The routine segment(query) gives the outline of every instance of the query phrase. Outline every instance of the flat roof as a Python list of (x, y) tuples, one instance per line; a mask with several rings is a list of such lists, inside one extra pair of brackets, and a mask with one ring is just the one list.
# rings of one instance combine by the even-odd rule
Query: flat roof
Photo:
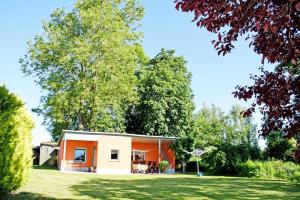
[(58, 143), (56, 142), (42, 142), (41, 141), (40, 146), (44, 145), (49, 146), (53, 146), (53, 147), (58, 145)]
[(121, 133), (103, 132), (86, 131), (78, 130), (62, 130), (63, 133), (59, 141), (59, 143), (66, 133), (77, 134), (95, 135), (101, 135), (118, 136), (124, 136), (128, 137), (143, 138), (156, 139), (171, 140), (175, 141), (174, 140), (178, 139), (178, 137), (164, 136), (159, 136), (143, 135), (137, 134)]

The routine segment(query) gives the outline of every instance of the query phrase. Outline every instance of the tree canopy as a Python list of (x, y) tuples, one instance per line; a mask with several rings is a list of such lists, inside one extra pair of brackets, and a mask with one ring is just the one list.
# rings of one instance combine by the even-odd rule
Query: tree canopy
[(150, 60), (146, 66), (138, 74), (139, 78), (138, 89), (138, 95), (139, 99), (138, 103), (132, 106), (128, 111), (126, 123), (127, 132), (148, 135), (162, 135), (177, 136), (184, 135), (191, 130), (192, 120), (192, 115), (194, 110), (193, 97), (191, 86), (191, 74), (185, 66), (186, 62), (182, 56), (174, 56), (175, 50), (163, 50)]
[(253, 119), (249, 117), (245, 119), (242, 114), (243, 110), (243, 107), (236, 105), (232, 106), (232, 107), (228, 114), (224, 113), (220, 108), (214, 105), (210, 106), (204, 105), (200, 110), (195, 116), (193, 132), (196, 139), (196, 146), (203, 148), (210, 146), (217, 146), (222, 143), (227, 142), (234, 145), (238, 144), (242, 144), (255, 145), (257, 142), (257, 137), (256, 126), (253, 122)]
[(262, 69), (262, 75), (254, 75), (250, 77), (256, 83), (252, 86), (238, 86), (237, 91), (233, 94), (238, 98), (246, 101), (254, 97), (255, 97), (251, 107), (243, 114), (246, 116), (250, 116), (255, 111), (257, 106), (260, 106), (260, 111), (263, 115), (263, 122), (261, 130), (261, 135), (266, 136), (275, 131), (281, 131), (285, 137), (289, 138), (296, 137), (300, 130), (300, 78), (299, 73), (295, 74), (286, 73), (286, 70), (280, 67), (274, 72), (269, 72)]
[(103, 131), (124, 131), (124, 113), (126, 109), (127, 102), (135, 102), (137, 97), (135, 88), (136, 80), (135, 71), (140, 67), (140, 63), (143, 56), (143, 50), (140, 45), (142, 34), (139, 30), (140, 22), (144, 12), (143, 8), (134, 0), (94, 0), (88, 1), (78, 0), (72, 12), (67, 12), (63, 9), (57, 9), (50, 15), (50, 20), (43, 23), (44, 34), (35, 36), (34, 40), (28, 43), (28, 51), (24, 58), (20, 59), (23, 72), (34, 77), (36, 82), (45, 92), (40, 105), (35, 111), (44, 117), (44, 122), (52, 134), (53, 138), (57, 140), (60, 136), (63, 129), (79, 129)]
[(250, 44), (256, 53), (260, 54), (270, 62), (283, 62), (296, 64), (300, 56), (300, 42), (299, 33), (300, 25), (299, 20), (300, 2), (295, 0), (245, 0), (241, 1), (235, 0), (226, 1), (226, 0), (217, 1), (213, 0), (176, 0), (176, 8), (180, 9), (184, 12), (194, 12), (194, 22), (200, 27), (204, 27), (209, 31), (218, 34), (218, 39), (213, 41), (214, 45), (219, 54), (223, 52), (223, 56), (234, 48), (233, 42), (237, 40), (239, 36), (246, 35), (246, 39), (250, 39)]
[(255, 98), (250, 108), (245, 112), (245, 116), (251, 115), (257, 106), (263, 115), (263, 125), (260, 133), (265, 136), (275, 131), (280, 131), (286, 138), (298, 138), (298, 147), (297, 157), (300, 162), (300, 119), (300, 38), (299, 32), (300, 30), (300, 2), (297, 0), (263, 0), (259, 1), (253, 0), (245, 0), (241, 1), (233, 0), (228, 1), (198, 0), (176, 0), (176, 8), (186, 12), (194, 12), (194, 20), (199, 27), (204, 27), (209, 31), (218, 34), (217, 40), (212, 41), (216, 50), (224, 55), (230, 52), (234, 47), (233, 42), (238, 40), (239, 37), (244, 36), (246, 40), (250, 40), (249, 45), (257, 53), (262, 56), (262, 64), (266, 58), (271, 63), (279, 63), (279, 66), (272, 72), (265, 71), (262, 67), (262, 75), (254, 75), (250, 77), (254, 81), (254, 85), (250, 86), (238, 86), (234, 93), (235, 97), (245, 100), (250, 100)]

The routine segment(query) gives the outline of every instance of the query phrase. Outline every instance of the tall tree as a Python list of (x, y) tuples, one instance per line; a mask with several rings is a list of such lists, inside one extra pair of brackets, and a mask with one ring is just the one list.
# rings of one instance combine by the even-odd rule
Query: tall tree
[(28, 179), (29, 174), (32, 164), (32, 146), (31, 141), (32, 137), (31, 132), (34, 126), (33, 121), (31, 117), (25, 108), (23, 103), (16, 95), (11, 93), (7, 90), (5, 86), (0, 86), (0, 200), (6, 194), (10, 192), (14, 191), (25, 184)]
[(203, 148), (206, 147), (211, 146), (215, 146), (220, 143), (224, 140), (224, 136), (225, 134), (227, 117), (225, 113), (218, 107), (214, 105), (210, 106), (203, 105), (203, 106), (199, 111), (194, 117), (194, 122), (193, 131), (196, 142), (196, 146)]
[(193, 130), (194, 136), (196, 140), (196, 145), (202, 148), (210, 146), (218, 146), (225, 142), (229, 143), (233, 145), (241, 144), (254, 145), (257, 143), (257, 137), (256, 126), (253, 122), (253, 119), (249, 117), (245, 119), (242, 114), (244, 108), (239, 105), (233, 105), (231, 109), (228, 114), (227, 114), (218, 107), (214, 105), (210, 106), (206, 106), (204, 105), (201, 109), (195, 116), (194, 126)]
[(300, 37), (299, 33), (300, 29), (300, 4), (299, 0), (247, 0), (239, 1), (233, 0), (227, 1), (223, 0), (219, 1), (209, 0), (176, 0), (176, 8), (186, 12), (194, 12), (194, 20), (199, 27), (204, 27), (209, 31), (218, 34), (218, 38), (213, 41), (214, 46), (218, 53), (224, 55), (229, 52), (234, 48), (233, 44), (239, 37), (244, 36), (250, 41), (249, 47), (253, 47), (254, 51), (262, 56), (262, 63), (266, 59), (272, 63), (277, 62), (281, 64), (276, 68), (274, 72), (269, 72), (262, 69), (262, 76), (251, 76), (255, 83), (251, 86), (242, 87), (238, 85), (236, 93), (234, 92), (235, 97), (245, 100), (255, 99), (250, 108), (245, 112), (245, 116), (250, 116), (254, 111), (257, 106), (263, 115), (264, 123), (262, 127), (261, 133), (265, 136), (275, 131), (279, 131), (285, 136), (289, 138), (298, 137), (298, 151), (296, 155), (300, 162), (300, 125), (299, 121), (300, 113)]
[(193, 98), (191, 87), (191, 74), (185, 66), (186, 62), (182, 56), (179, 57), (174, 55), (175, 51), (162, 49), (154, 58), (149, 61), (145, 68), (140, 71), (138, 88), (139, 102), (128, 110), (126, 125), (127, 132), (149, 135), (160, 135), (177, 136), (184, 135), (191, 130), (192, 118), (192, 114), (194, 109)]
[(49, 21), (43, 23), (44, 35), (38, 35), (28, 43), (28, 53), (20, 60), (24, 74), (33, 75), (38, 85), (45, 91), (45, 95), (41, 98), (41, 105), (35, 111), (44, 116), (44, 122), (48, 127), (54, 139), (58, 140), (62, 129), (84, 129), (94, 131), (124, 131), (124, 113), (128, 101), (133, 103), (136, 99), (135, 83), (136, 83), (135, 71), (139, 66), (139, 61), (142, 50), (140, 45), (142, 33), (138, 31), (140, 21), (143, 16), (143, 8), (134, 0), (78, 0), (72, 12), (67, 12), (63, 9), (57, 9), (52, 13)]
[(252, 117), (246, 117), (248, 118), (243, 117), (243, 113), (244, 109), (243, 107), (237, 104), (233, 105), (228, 115), (225, 139), (230, 143), (235, 144), (241, 144), (241, 143), (249, 145), (255, 145), (258, 143), (257, 132), (257, 127), (254, 123)]

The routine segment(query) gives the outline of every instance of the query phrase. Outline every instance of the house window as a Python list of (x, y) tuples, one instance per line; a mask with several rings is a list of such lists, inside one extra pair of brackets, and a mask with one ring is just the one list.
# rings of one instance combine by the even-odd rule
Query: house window
[(113, 149), (111, 151), (111, 160), (119, 160), (119, 150)]
[(137, 161), (145, 161), (146, 159), (146, 151), (142, 150), (132, 150), (132, 160)]
[(76, 148), (74, 154), (74, 162), (81, 163), (87, 162), (86, 161), (86, 149), (82, 148)]

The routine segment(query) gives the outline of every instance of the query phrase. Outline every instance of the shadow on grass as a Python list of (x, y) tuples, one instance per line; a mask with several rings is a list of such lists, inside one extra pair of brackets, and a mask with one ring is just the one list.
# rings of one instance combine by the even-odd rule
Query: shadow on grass
[(58, 170), (57, 166), (42, 165), (42, 166), (37, 165), (33, 165), (32, 168), (35, 169), (39, 169), (44, 170), (42, 169), (49, 170)]
[(85, 181), (78, 185), (73, 185), (71, 188), (76, 195), (81, 196), (88, 196), (89, 198), (102, 199), (120, 199), (124, 198), (135, 199), (178, 199), (196, 197), (200, 199), (281, 199), (285, 198), (294, 199), (300, 199), (300, 184), (288, 183), (281, 181), (260, 180), (244, 178), (235, 178), (231, 177), (225, 178), (218, 177), (200, 178), (196, 177), (183, 178), (179, 177), (175, 178), (165, 178), (157, 177), (150, 179), (122, 180), (100, 179), (93, 179), (89, 181)]
[(5, 199), (6, 200), (40, 200), (44, 199), (51, 200), (56, 200), (56, 198), (52, 198), (47, 196), (42, 195), (42, 194), (27, 192), (23, 192), (16, 194), (12, 194), (4, 197), (3, 200)]
[[(188, 199), (192, 198), (201, 199), (300, 199), (300, 184), (276, 180), (271, 180), (255, 179), (236, 177), (207, 177), (185, 176), (172, 175), (160, 176), (153, 175), (145, 176), (134, 175), (130, 176), (113, 176), (109, 177), (97, 176), (92, 177), (88, 180), (75, 183), (67, 188), (72, 195), (69, 199), (140, 199)], [(26, 192), (21, 192), (13, 195), (6, 199), (20, 199), (24, 200), (41, 199), (45, 199), (56, 200), (56, 194), (49, 193), (49, 197), (42, 194)], [(66, 177), (66, 183), (68, 180)]]

